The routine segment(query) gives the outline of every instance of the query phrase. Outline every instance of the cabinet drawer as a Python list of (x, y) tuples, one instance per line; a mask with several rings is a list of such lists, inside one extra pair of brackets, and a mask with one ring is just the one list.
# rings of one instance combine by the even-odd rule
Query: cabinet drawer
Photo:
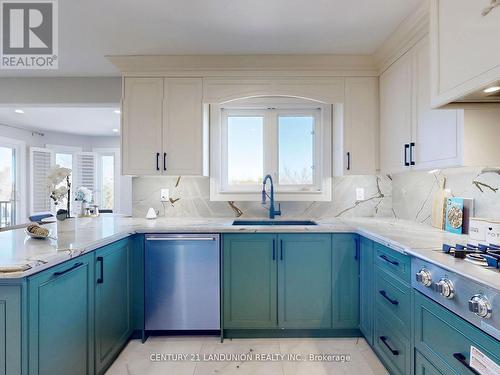
[(410, 374), (410, 362), (411, 350), (410, 342), (394, 325), (390, 318), (381, 311), (376, 309), (375, 313), (374, 332), (374, 348), (379, 357), (391, 374), (399, 374), (403, 375)]
[(403, 281), (410, 284), (411, 278), (410, 280), (411, 262), (410, 257), (400, 253), (378, 243), (375, 243), (374, 247), (375, 251), (375, 264), (379, 266), (380, 268), (389, 272), (398, 277)]
[(408, 337), (410, 336), (411, 304), (411, 288), (378, 267), (375, 267), (375, 302), (376, 308), (386, 313), (388, 318), (392, 320), (394, 324), (398, 326), (398, 330), (403, 333)]
[[(470, 356), (470, 349), (471, 345), (475, 346), (496, 363), (500, 365), (500, 342), (476, 328), (456, 315), (419, 293), (415, 291), (415, 347), (429, 360), (434, 363), (442, 361), (452, 368), (454, 372), (462, 374), (472, 374), (467, 368)], [(462, 355), (462, 361), (458, 357)]]
[(429, 361), (420, 353), (417, 350), (415, 353), (415, 375), (441, 375), (442, 373)]

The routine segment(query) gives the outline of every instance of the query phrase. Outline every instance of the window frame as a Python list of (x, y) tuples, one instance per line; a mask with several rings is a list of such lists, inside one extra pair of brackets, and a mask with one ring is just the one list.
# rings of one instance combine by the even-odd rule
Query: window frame
[[(331, 149), (332, 145), (331, 134), (333, 114), (332, 105), (296, 98), (277, 98), (241, 100), (220, 105), (210, 105), (210, 199), (214, 201), (238, 200), (245, 201), (257, 201), (261, 199), (261, 193), (262, 185), (229, 185), (227, 173), (228, 144), (227, 139), (228, 133), (227, 128), (229, 116), (264, 116), (263, 149), (263, 169), (264, 175), (271, 174), (275, 183), (276, 199), (290, 201), (331, 201)], [(301, 185), (279, 184), (279, 116), (299, 115), (314, 116), (313, 171), (313, 184)]]

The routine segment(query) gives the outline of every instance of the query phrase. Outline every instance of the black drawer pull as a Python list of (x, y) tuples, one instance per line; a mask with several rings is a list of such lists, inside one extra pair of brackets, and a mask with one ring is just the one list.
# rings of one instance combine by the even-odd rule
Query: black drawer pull
[(466, 358), (462, 353), (453, 353), (453, 357), (456, 359), (465, 367), (471, 372), (476, 375), (482, 375), (474, 369), (467, 363)]
[(283, 240), (280, 240), (280, 259), (282, 262), (283, 258)]
[(380, 339), (383, 343), (391, 352), (394, 356), (395, 356), (399, 355), (399, 351), (391, 348), (389, 344), (387, 342), (387, 338), (384, 336), (379, 336)]
[(394, 305), (398, 305), (400, 303), (396, 300), (394, 300), (389, 297), (388, 297), (387, 293), (383, 290), (380, 290), (379, 293), (392, 304)]
[(408, 161), (408, 152), (410, 148), (410, 146), (409, 144), (405, 144), (404, 147), (404, 166), (410, 166), (410, 163)]
[(100, 277), (96, 280), (97, 284), (102, 284), (104, 280), (104, 276), (103, 261), (103, 257), (99, 256), (98, 258), (97, 256), (97, 262), (101, 263), (100, 264)]
[(71, 267), (63, 271), (59, 271), (54, 273), (54, 276), (60, 276), (77, 268), (83, 265), (83, 263), (81, 262), (77, 262), (79, 263), (76, 263)]
[(164, 152), (163, 159), (163, 165), (164, 171), (167, 171), (167, 154), (168, 153)]
[(399, 262), (388, 259), (386, 255), (380, 255), (379, 257), (383, 260), (393, 265), (398, 266), (399, 266)]
[(159, 163), (159, 159), (160, 153), (156, 153), (156, 170), (158, 171), (160, 170)]
[(274, 261), (276, 258), (276, 252), (275, 239), (273, 239), (272, 250), (272, 260)]

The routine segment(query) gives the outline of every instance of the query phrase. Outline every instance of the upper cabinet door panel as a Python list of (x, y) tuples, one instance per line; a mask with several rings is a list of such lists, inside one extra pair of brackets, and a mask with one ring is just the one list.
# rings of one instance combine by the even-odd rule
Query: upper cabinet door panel
[(163, 94), (163, 78), (124, 78), (124, 94), (122, 106), (122, 173), (132, 175), (152, 175), (161, 173), (160, 162), (160, 156), (162, 152), (162, 116)]
[(202, 111), (202, 78), (166, 78), (164, 92), (163, 144), (166, 155), (162, 155), (162, 168), (164, 174), (175, 175), (203, 175), (203, 134)]
[(415, 144), (413, 159), (416, 164), (414, 168), (418, 169), (452, 167), (462, 165), (463, 115), (463, 110), (451, 109), (431, 109), (430, 88), (430, 60), (429, 39), (424, 37), (415, 48), (415, 58), (414, 83), (416, 106), (416, 122), (413, 131), (412, 139)]
[(375, 174), (378, 167), (377, 141), (378, 137), (378, 81), (376, 77), (348, 77), (345, 81), (344, 128), (344, 165), (343, 170), (344, 174), (353, 174), (357, 175), (366, 174)]
[(490, 0), (471, 1), (467, 0), (433, 0), (431, 11), (431, 35), (433, 42), (433, 55), (432, 64), (435, 74), (433, 91), (434, 95), (433, 105), (442, 105), (461, 97), (470, 92), (477, 90), (494, 81), (500, 79), (500, 48), (498, 48), (498, 36), (500, 32), (500, 8), (494, 8), (487, 14), (483, 16), (482, 12), (490, 5)]
[(411, 135), (412, 109), (412, 53), (409, 52), (398, 60), (387, 70), (380, 76), (380, 168), (383, 173), (394, 173), (401, 172), (409, 168), (405, 166), (405, 150), (404, 145), (410, 143)]

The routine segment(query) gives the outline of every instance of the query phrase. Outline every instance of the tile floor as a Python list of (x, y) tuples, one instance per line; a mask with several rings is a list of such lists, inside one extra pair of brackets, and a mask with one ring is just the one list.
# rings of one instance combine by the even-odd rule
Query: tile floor
[[(159, 374), (166, 375), (170, 374), (177, 375), (225, 375), (229, 374), (248, 375), (370, 375), (386, 374), (388, 373), (363, 338), (307, 339), (242, 339), (226, 340), (221, 344), (219, 339), (214, 337), (150, 337), (144, 345), (138, 340), (132, 340), (109, 369), (106, 375), (154, 375)], [(257, 360), (257, 355), (268, 354), (299, 355), (306, 359), (310, 354), (342, 354), (350, 356), (350, 360), (342, 362), (324, 361), (313, 362), (308, 360), (300, 361), (293, 361), (288, 359), (263, 362)], [(215, 354), (229, 355), (233, 354), (245, 356), (254, 360), (238, 358), (233, 361), (210, 361)], [(187, 354), (187, 360), (180, 360), (168, 359), (166, 355)], [(151, 361), (151, 355), (164, 355), (165, 360)], [(199, 362), (190, 360), (199, 354)]]

